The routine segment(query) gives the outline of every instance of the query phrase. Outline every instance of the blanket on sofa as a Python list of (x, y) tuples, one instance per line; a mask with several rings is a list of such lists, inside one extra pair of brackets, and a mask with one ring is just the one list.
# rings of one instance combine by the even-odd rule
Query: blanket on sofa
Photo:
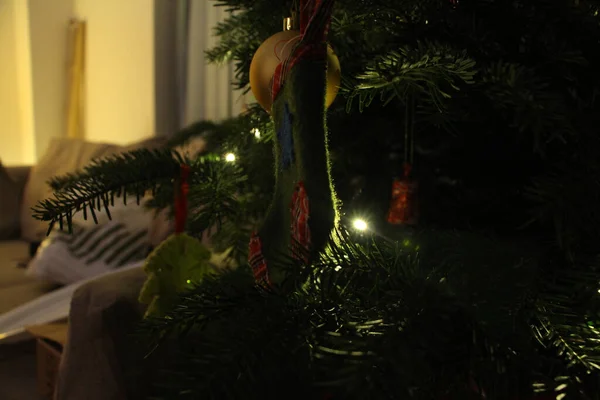
[[(115, 271), (110, 271), (99, 276), (77, 282), (41, 296), (0, 316), (0, 342), (8, 342), (20, 340), (26, 337), (25, 333), (25, 327), (33, 325), (38, 325), (66, 318), (69, 314), (71, 306), (71, 300), (77, 289), (97, 279), (114, 275), (124, 271), (135, 270), (141, 271), (143, 260), (123, 267)], [(139, 286), (137, 289), (139, 293)]]

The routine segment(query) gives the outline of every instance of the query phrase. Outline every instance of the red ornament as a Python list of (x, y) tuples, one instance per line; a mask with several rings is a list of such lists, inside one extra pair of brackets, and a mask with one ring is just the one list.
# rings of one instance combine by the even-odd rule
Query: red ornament
[(301, 180), (297, 184), (291, 200), (291, 222), (292, 250), (292, 255), (294, 258), (301, 259), (306, 265), (308, 262), (308, 252), (310, 248), (311, 240), (310, 228), (308, 224), (309, 216), (309, 201), (304, 184)]
[(388, 223), (393, 224), (417, 225), (418, 221), (418, 206), (417, 201), (418, 183), (410, 177), (411, 169), (410, 163), (404, 163), (404, 173), (402, 179), (395, 179), (392, 186), (392, 198), (387, 217)]
[(270, 288), (271, 284), (269, 279), (267, 265), (266, 261), (262, 253), (262, 243), (258, 235), (255, 231), (250, 238), (249, 246), (248, 261), (253, 273), (257, 285), (265, 289)]

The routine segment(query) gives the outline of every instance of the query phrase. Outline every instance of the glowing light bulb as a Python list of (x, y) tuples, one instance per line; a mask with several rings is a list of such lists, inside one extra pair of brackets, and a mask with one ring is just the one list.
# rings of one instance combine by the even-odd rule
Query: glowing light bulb
[(261, 137), (261, 133), (259, 129), (258, 128), (254, 128), (253, 131), (252, 131), (256, 139), (259, 139)]
[(355, 229), (361, 231), (365, 231), (368, 229), (368, 225), (367, 222), (362, 219), (358, 218), (353, 221), (353, 225)]
[(236, 158), (235, 154), (231, 153), (227, 153), (225, 156), (225, 160), (228, 162), (235, 162)]

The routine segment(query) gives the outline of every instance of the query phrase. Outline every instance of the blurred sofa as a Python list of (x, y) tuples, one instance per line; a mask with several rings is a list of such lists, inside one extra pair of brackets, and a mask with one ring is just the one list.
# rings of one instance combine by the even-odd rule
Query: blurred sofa
[[(51, 177), (74, 172), (86, 166), (91, 160), (141, 148), (157, 148), (166, 144), (163, 138), (153, 138), (126, 146), (102, 143), (93, 143), (75, 139), (55, 138), (35, 166), (11, 167), (0, 166), (0, 315), (41, 296), (58, 287), (50, 283), (43, 282), (27, 276), (25, 267), (35, 251), (36, 247), (45, 237), (48, 227), (48, 223), (33, 219), (31, 209), (40, 201), (50, 197), (52, 193), (47, 184)], [(153, 241), (159, 241), (167, 235), (170, 227), (161, 222), (153, 225), (154, 232), (150, 232)]]
[[(146, 276), (141, 268), (119, 271), (109, 276), (95, 278), (76, 289), (72, 297), (69, 315), (69, 338), (63, 352), (55, 396), (55, 400), (72, 400), (87, 399), (91, 400), (143, 398), (144, 382), (131, 382), (126, 372), (134, 368), (139, 360), (127, 358), (131, 352), (124, 351), (133, 345), (130, 334), (143, 315), (145, 306), (139, 303), (137, 298)], [(38, 281), (27, 276), (24, 268), (37, 244), (46, 237), (48, 223), (34, 220), (30, 209), (40, 201), (52, 196), (46, 182), (52, 177), (74, 172), (86, 166), (91, 160), (139, 148), (158, 148), (165, 145), (164, 140), (155, 138), (127, 146), (120, 146), (60, 138), (53, 140), (48, 149), (35, 166), (27, 167), (0, 167), (0, 315), (52, 291), (56, 286)], [(172, 232), (172, 225), (166, 218), (157, 218), (150, 230), (151, 244), (156, 245)], [(177, 151), (190, 155), (199, 154), (205, 147), (204, 140), (199, 139), (188, 143)], [(224, 254), (213, 254), (212, 263), (219, 267), (227, 265)]]
[(15, 209), (15, 204), (8, 205), (7, 197), (13, 197), (16, 192), (21, 200), (31, 167), (11, 167), (4, 170), (15, 185), (10, 188), (3, 187), (0, 193), (0, 211), (5, 233), (0, 239), (0, 315), (32, 300), (54, 289), (56, 285), (39, 281), (25, 275), (25, 266), (35, 245), (24, 240), (20, 236), (20, 220), (19, 216), (22, 203), (16, 204), (19, 208)]

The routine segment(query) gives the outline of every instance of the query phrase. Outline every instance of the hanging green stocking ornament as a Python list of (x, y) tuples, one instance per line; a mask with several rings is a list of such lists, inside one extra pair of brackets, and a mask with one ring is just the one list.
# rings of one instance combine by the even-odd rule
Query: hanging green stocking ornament
[(273, 77), (272, 88), (273, 103), (271, 110), (277, 135), (274, 141), (276, 184), (274, 197), (262, 227), (252, 235), (249, 248), (249, 262), (258, 286), (270, 289), (283, 281), (285, 273), (275, 268), (276, 260), (290, 256), (305, 264), (310, 264), (325, 247), (338, 220), (337, 201), (331, 178), (325, 118), (327, 51), (326, 37), (334, 0), (302, 0), (300, 4), (300, 40), (296, 42), (288, 57), (279, 64)]

